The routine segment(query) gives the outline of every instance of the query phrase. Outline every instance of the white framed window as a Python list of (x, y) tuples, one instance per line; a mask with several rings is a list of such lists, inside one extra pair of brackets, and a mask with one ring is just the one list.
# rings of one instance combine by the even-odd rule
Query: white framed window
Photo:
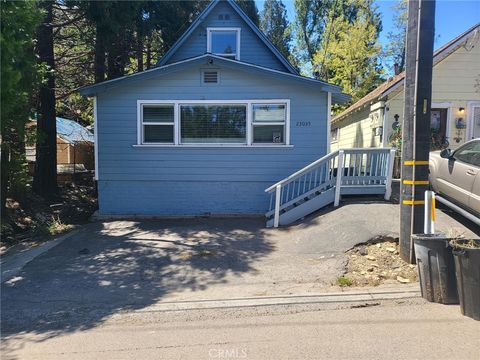
[(209, 104), (194, 103), (190, 104), (180, 104), (180, 119), (180, 144), (247, 144), (246, 132), (247, 124), (247, 104)]
[(232, 59), (240, 60), (240, 36), (241, 28), (235, 28), (223, 27), (213, 28), (209, 27), (207, 30), (207, 52), (220, 56)]
[(141, 138), (143, 144), (174, 144), (175, 112), (175, 108), (174, 104), (143, 104), (140, 106), (141, 120)]
[(333, 128), (332, 130), (331, 128), (330, 134), (331, 142), (337, 142), (339, 137), (339, 128)]
[(252, 103), (252, 140), (253, 144), (285, 144), (286, 138), (287, 107), (286, 103)]
[(286, 99), (276, 100), (265, 100), (173, 100), (167, 101), (145, 100), (138, 100), (137, 119), (138, 126), (137, 146), (264, 146), (290, 146), (290, 100)]

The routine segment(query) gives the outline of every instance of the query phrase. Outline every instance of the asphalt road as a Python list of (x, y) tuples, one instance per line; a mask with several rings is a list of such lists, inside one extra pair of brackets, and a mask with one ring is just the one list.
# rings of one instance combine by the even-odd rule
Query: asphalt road
[(66, 359), (70, 360), (81, 359), (258, 359), (465, 359), (479, 359), (480, 323), (461, 315), (458, 306), (448, 306), (426, 303), (420, 299), (408, 301), (384, 303), (374, 306), (355, 308), (317, 308), (309, 306), (267, 307), (197, 311), (139, 313), (119, 314), (103, 324), (93, 328), (52, 335), (19, 334), (3, 339), (3, 359)]

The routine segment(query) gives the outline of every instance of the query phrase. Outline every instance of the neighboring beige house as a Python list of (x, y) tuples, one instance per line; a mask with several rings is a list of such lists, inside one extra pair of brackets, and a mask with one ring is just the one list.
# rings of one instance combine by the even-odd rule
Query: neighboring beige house
[[(480, 136), (480, 23), (473, 27), (439, 49), (434, 54), (434, 62), (432, 88), (432, 109), (431, 122), (433, 147), (439, 147), (447, 141), (453, 150), (466, 141)], [(341, 113), (333, 118), (331, 124), (331, 149), (359, 147), (390, 147), (389, 140), (396, 124), (402, 124), (404, 109), (404, 81), (405, 73), (403, 72), (390, 79)]]

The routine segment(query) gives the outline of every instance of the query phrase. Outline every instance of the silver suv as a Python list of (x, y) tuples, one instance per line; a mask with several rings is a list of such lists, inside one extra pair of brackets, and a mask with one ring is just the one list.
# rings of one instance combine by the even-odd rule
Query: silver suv
[(461, 206), (470, 210), (478, 215), (480, 212), (480, 137), (466, 143), (453, 152), (449, 149), (445, 149), (441, 151), (430, 152), (430, 183), (434, 191), (452, 200)]

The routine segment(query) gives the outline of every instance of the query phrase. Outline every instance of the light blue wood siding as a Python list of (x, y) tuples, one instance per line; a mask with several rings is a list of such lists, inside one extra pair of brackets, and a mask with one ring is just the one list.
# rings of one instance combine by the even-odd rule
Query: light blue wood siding
[[(250, 63), (282, 71), (289, 71), (258, 37), (237, 13), (233, 9), (227, 2), (220, 2), (210, 13), (206, 18), (167, 62), (171, 63), (201, 55), (207, 53), (207, 27), (236, 27), (241, 28), (241, 47), (240, 60), (244, 62)], [(219, 15), (227, 14), (231, 17), (229, 21), (219, 20)]]
[[(109, 91), (97, 94), (99, 157), (99, 198), (100, 214), (195, 215), (206, 213), (227, 214), (262, 213), (268, 210), (269, 198), (264, 189), (325, 154), (327, 145), (326, 130), (327, 94), (311, 87), (259, 74), (252, 74), (244, 70), (219, 67), (221, 84), (201, 86), (201, 64), (188, 69), (143, 81), (129, 83), (125, 86), (112, 87)], [(137, 100), (242, 100), (247, 99), (290, 99), (291, 119), (291, 148), (235, 148), (169, 147), (145, 148), (133, 147), (137, 142)], [(310, 122), (310, 126), (296, 126), (300, 122)]]

